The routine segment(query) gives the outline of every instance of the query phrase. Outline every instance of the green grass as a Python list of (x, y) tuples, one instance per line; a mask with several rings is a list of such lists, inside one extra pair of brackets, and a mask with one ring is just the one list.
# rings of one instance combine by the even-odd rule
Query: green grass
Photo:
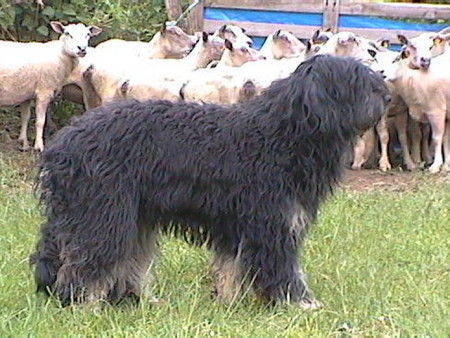
[(26, 163), (31, 154), (0, 155), (0, 315), (0, 337), (55, 336), (251, 336), (263, 337), (284, 336), (327, 336), (331, 335), (386, 336), (409, 335), (450, 336), (450, 191), (448, 183), (436, 182), (427, 175), (418, 174), (420, 183), (416, 190), (401, 192), (375, 191), (369, 192), (339, 191), (323, 205), (318, 222), (307, 239), (304, 257), (310, 286), (325, 306), (322, 310), (308, 313), (292, 306), (265, 307), (249, 296), (229, 306), (219, 304), (210, 298), (211, 282), (208, 272), (209, 255), (205, 248), (193, 248), (174, 238), (166, 238), (162, 244), (162, 254), (154, 270), (153, 293), (164, 301), (156, 306), (145, 300), (139, 305), (125, 304), (116, 307), (106, 306), (98, 311), (83, 307), (60, 308), (56, 302), (35, 294), (31, 270), (28, 265), (28, 255), (33, 251), (42, 217), (31, 189), (32, 168)]

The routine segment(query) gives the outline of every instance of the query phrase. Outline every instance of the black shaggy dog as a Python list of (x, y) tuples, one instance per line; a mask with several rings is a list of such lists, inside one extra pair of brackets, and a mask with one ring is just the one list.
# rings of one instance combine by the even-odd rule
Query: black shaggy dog
[(235, 296), (245, 278), (259, 297), (270, 302), (290, 302), (309, 309), (318, 305), (306, 286), (298, 258), (298, 249), (316, 215), (320, 203), (339, 179), (342, 168), (341, 158), (354, 136), (376, 123), (382, 115), (388, 92), (381, 78), (363, 65), (351, 59), (328, 56), (316, 56), (300, 65), (290, 77), (276, 82), (261, 95), (245, 103), (229, 107), (158, 101), (116, 103), (93, 110), (57, 134), (52, 143), (42, 154), (40, 177), (41, 198), (46, 208), (46, 219), (37, 250), (30, 260), (36, 265), (35, 278), (39, 290), (56, 294), (64, 304), (101, 299), (115, 302), (128, 295), (141, 295), (144, 276), (156, 253), (158, 235), (162, 232), (173, 232), (196, 244), (206, 243), (215, 254), (214, 267), (217, 297), (228, 301)]

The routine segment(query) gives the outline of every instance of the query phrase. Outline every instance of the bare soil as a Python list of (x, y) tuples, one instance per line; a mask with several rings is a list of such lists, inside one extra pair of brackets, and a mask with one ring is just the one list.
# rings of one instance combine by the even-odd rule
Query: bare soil
[(380, 190), (396, 192), (415, 191), (422, 183), (437, 181), (445, 181), (446, 179), (445, 175), (432, 175), (423, 171), (409, 172), (403, 171), (400, 169), (394, 169), (388, 172), (382, 172), (378, 170), (369, 169), (359, 170), (360, 171), (348, 170), (345, 171), (343, 182), (339, 185), (345, 189), (355, 191), (369, 191)]

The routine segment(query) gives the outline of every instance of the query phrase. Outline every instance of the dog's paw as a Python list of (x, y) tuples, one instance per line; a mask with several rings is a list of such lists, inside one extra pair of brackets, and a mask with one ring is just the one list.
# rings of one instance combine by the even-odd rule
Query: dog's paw
[(297, 304), (297, 306), (304, 310), (312, 311), (320, 309), (324, 307), (322, 303), (315, 299), (307, 298), (300, 300)]

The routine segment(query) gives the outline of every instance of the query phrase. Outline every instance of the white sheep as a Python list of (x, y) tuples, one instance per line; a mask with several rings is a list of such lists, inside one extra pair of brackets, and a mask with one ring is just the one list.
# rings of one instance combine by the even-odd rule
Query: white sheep
[(217, 29), (213, 34), (213, 36), (216, 36), (222, 38), (223, 40), (227, 39), (233, 43), (238, 42), (246, 44), (251, 47), (253, 45), (253, 41), (252, 40), (249, 36), (245, 34), (245, 30), (244, 29), (240, 27), (235, 25), (226, 24)]
[(301, 56), (306, 50), (306, 45), (304, 44), (290, 32), (282, 30), (277, 30), (276, 32), (268, 36), (260, 50), (261, 55), (262, 55), (267, 59), (277, 59), (297, 57)]
[(182, 93), (185, 100), (188, 101), (223, 104), (230, 104), (242, 101), (250, 96), (248, 92), (258, 95), (275, 80), (289, 76), (298, 66), (304, 60), (304, 56), (301, 57), (277, 60), (273, 59), (248, 62), (239, 67), (226, 67), (215, 69), (201, 69), (191, 73), (183, 88)]
[(123, 57), (128, 57), (132, 56), (137, 57), (142, 57), (150, 59), (167, 59), (169, 58), (178, 59), (186, 57), (190, 52), (197, 41), (197, 37), (186, 34), (181, 28), (164, 24), (159, 32), (154, 35), (150, 42), (134, 41), (129, 41), (118, 39), (111, 39), (103, 42), (97, 45), (96, 50), (105, 52), (105, 55), (111, 55)]
[(0, 106), (12, 106), (19, 105), (22, 123), (19, 139), (22, 143), (24, 149), (28, 149), (27, 126), (30, 116), (30, 109), (32, 101), (36, 101), (36, 136), (34, 148), (40, 151), (44, 150), (43, 135), (47, 107), (56, 94), (60, 91), (68, 76), (77, 64), (78, 58), (86, 56), (89, 38), (99, 34), (102, 30), (95, 26), (86, 26), (82, 24), (72, 24), (65, 26), (58, 22), (51, 22), (50, 24), (54, 31), (61, 34), (59, 40), (42, 43), (33, 42), (25, 43), (6, 41), (0, 41), (0, 49), (2, 53), (2, 58), (0, 64)]
[[(91, 78), (91, 86), (95, 91), (94, 95), (88, 94), (89, 98), (99, 96), (102, 103), (110, 102), (118, 99), (129, 98), (141, 99), (148, 98), (158, 98), (173, 99), (179, 96), (179, 90), (187, 77), (193, 71), (199, 68), (204, 68), (213, 60), (219, 60), (222, 55), (224, 48), (224, 42), (221, 38), (203, 33), (201, 39), (187, 57), (178, 60), (172, 59), (160, 59), (146, 60), (142, 58), (129, 58), (127, 64), (115, 59), (105, 60), (101, 60), (101, 62), (94, 62)], [(87, 107), (93, 107), (96, 103), (86, 102)], [(178, 86), (174, 93), (172, 89)], [(98, 102), (97, 98), (94, 101)]]
[(234, 43), (227, 39), (225, 39), (224, 43), (225, 49), (221, 58), (217, 63), (216, 67), (238, 67), (248, 62), (262, 60), (266, 58), (260, 54), (260, 52), (254, 49), (247, 44), (239, 41), (234, 42)]
[[(428, 122), (431, 126), (432, 138), (432, 148), (434, 152), (434, 159), (429, 171), (433, 173), (450, 170), (450, 146), (449, 139), (450, 127), (448, 119), (450, 118), (450, 52), (446, 52), (438, 56), (432, 57), (432, 61), (422, 57), (416, 57), (410, 53), (418, 51), (407, 42), (406, 47), (401, 53), (399, 58), (384, 71), (387, 80), (391, 82), (407, 105), (409, 109), (410, 116), (417, 121), (422, 122)], [(450, 41), (450, 34), (445, 35), (441, 35), (437, 38), (446, 41)], [(443, 157), (442, 148), (444, 149), (445, 163)]]

